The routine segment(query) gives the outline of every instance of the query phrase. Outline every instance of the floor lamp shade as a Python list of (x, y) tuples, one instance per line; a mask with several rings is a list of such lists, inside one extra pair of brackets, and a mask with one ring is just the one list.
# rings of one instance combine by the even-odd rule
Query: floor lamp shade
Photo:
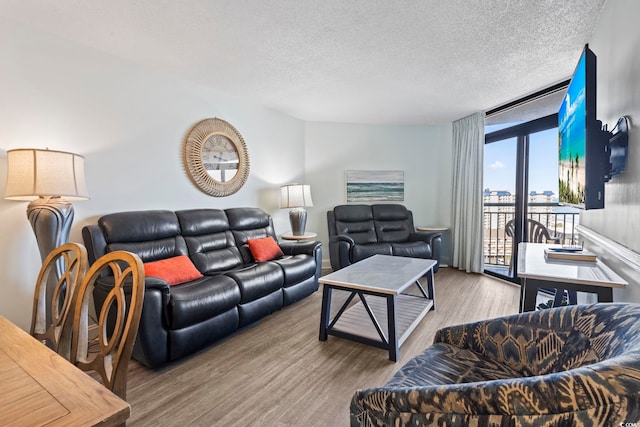
[(74, 214), (72, 205), (68, 200), (88, 200), (88, 194), (85, 181), (84, 168), (84, 158), (76, 154), (52, 150), (30, 149), (16, 149), (7, 151), (7, 180), (4, 198), (10, 200), (31, 201), (27, 208), (27, 215), (36, 236), (41, 257), (43, 261), (51, 250), (67, 242)]
[(306, 224), (306, 210), (303, 208), (313, 206), (310, 189), (310, 185), (296, 184), (289, 184), (281, 187), (280, 208), (292, 208), (289, 214), (291, 227), (293, 235), (300, 236), (304, 235)]
[(84, 166), (84, 157), (72, 153), (50, 150), (28, 149), (16, 149), (7, 151), (7, 183), (4, 198), (12, 200), (23, 200), (30, 201), (38, 198), (55, 197), (62, 197), (68, 200), (88, 200), (88, 194), (85, 181)]

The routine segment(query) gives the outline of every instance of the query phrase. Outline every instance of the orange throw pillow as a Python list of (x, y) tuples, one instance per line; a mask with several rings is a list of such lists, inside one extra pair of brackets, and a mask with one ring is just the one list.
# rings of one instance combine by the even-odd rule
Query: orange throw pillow
[(271, 236), (263, 238), (255, 239), (250, 239), (247, 241), (251, 254), (256, 262), (262, 262), (271, 260), (280, 257), (284, 255), (278, 244)]
[(144, 263), (144, 268), (145, 276), (151, 276), (160, 278), (164, 280), (170, 285), (174, 285), (183, 283), (203, 277), (188, 256), (183, 255), (152, 262)]

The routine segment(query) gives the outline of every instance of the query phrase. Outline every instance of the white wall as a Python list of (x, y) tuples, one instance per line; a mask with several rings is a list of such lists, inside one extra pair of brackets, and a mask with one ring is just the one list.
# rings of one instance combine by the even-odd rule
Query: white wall
[[(640, 3), (635, 0), (609, 0), (604, 8), (589, 44), (597, 57), (597, 116), (611, 129), (622, 115), (629, 116), (631, 124), (629, 131), (629, 156), (626, 170), (623, 174), (613, 177), (611, 181), (605, 184), (605, 209), (585, 211), (581, 214), (580, 223), (611, 240), (638, 253), (640, 252), (640, 130), (638, 126), (640, 122), (640, 28), (637, 24), (637, 16), (640, 16)], [(626, 278), (630, 284), (627, 289), (616, 294), (614, 299), (640, 302), (640, 285), (636, 271)], [(620, 268), (618, 274), (625, 275), (625, 268)], [(610, 254), (602, 254), (605, 259)]]
[[(0, 116), (0, 190), (6, 183), (6, 150), (25, 147), (48, 148), (79, 153), (85, 156), (87, 181), (91, 200), (74, 203), (76, 214), (70, 240), (81, 242), (80, 229), (106, 213), (126, 210), (210, 207), (258, 206), (272, 213), (277, 233), (290, 230), (287, 211), (278, 209), (279, 186), (283, 183), (302, 182), (311, 184), (315, 206), (309, 209), (308, 229), (317, 231), (324, 244), (324, 256), (328, 265), (326, 210), (345, 202), (344, 170), (405, 170), (405, 204), (413, 210), (416, 224), (450, 226), (451, 190), (451, 126), (383, 126), (306, 123), (269, 110), (222, 96), (212, 90), (4, 19), (0, 19)], [(207, 196), (192, 185), (182, 166), (182, 145), (184, 136), (197, 121), (211, 117), (219, 117), (232, 123), (244, 137), (250, 153), (251, 172), (248, 181), (238, 193), (224, 199)], [(40, 266), (40, 259), (33, 233), (25, 215), (26, 203), (0, 199), (0, 294), (0, 313), (26, 329), (30, 322), (33, 286)]]
[[(0, 18), (0, 192), (4, 189), (6, 181), (6, 150), (22, 147), (48, 148), (79, 153), (85, 156), (87, 181), (91, 200), (74, 203), (76, 214), (70, 241), (81, 241), (80, 229), (83, 225), (95, 222), (100, 215), (116, 211), (146, 209), (222, 208), (240, 206), (258, 206), (273, 214), (276, 229), (279, 233), (289, 230), (288, 218), (285, 211), (278, 209), (279, 184), (304, 180), (304, 122), (257, 106), (248, 105), (220, 96), (211, 90), (32, 29)], [(192, 185), (182, 166), (182, 144), (184, 136), (198, 120), (217, 116), (232, 123), (243, 136), (249, 149), (251, 171), (248, 181), (238, 193), (226, 198), (216, 198), (205, 195)], [(34, 236), (25, 214), (26, 203), (0, 199), (0, 313), (26, 329), (30, 322), (33, 286), (41, 263)]]
[(328, 259), (328, 237), (326, 212), (337, 205), (346, 203), (345, 170), (404, 170), (405, 188), (405, 200), (401, 203), (413, 210), (415, 225), (451, 225), (452, 153), (452, 131), (451, 124), (439, 126), (397, 126), (315, 123), (307, 123), (305, 139), (306, 151), (306, 183), (311, 185), (314, 206), (308, 209), (307, 231), (317, 231), (324, 246), (325, 259)]
[[(202, 207), (259, 206), (273, 215), (277, 233), (289, 230), (287, 212), (278, 208), (278, 188), (281, 183), (300, 182), (311, 184), (315, 206), (309, 209), (308, 229), (318, 232), (328, 259), (326, 211), (338, 204), (346, 203), (344, 176), (346, 170), (405, 170), (405, 204), (413, 210), (416, 224), (451, 226), (451, 124), (440, 126), (377, 126), (303, 122), (263, 108), (221, 96), (212, 90), (0, 18), (0, 190), (6, 185), (6, 150), (22, 147), (51, 148), (79, 153), (86, 157), (87, 181), (92, 200), (75, 203), (76, 217), (70, 240), (81, 241), (80, 228), (105, 213), (138, 209), (179, 209)], [(635, 251), (640, 252), (640, 138), (638, 130), (640, 103), (640, 31), (633, 18), (640, 14), (640, 4), (634, 0), (608, 0), (589, 44), (598, 57), (598, 117), (612, 126), (620, 115), (631, 116), (629, 165), (626, 172), (606, 185), (606, 210), (584, 212), (581, 223)], [(244, 137), (250, 152), (251, 173), (245, 186), (236, 194), (226, 198), (212, 198), (198, 191), (187, 178), (181, 159), (182, 140), (189, 128), (199, 120), (217, 116), (232, 123)], [(35, 239), (25, 215), (26, 203), (0, 200), (0, 313), (25, 328), (29, 325), (33, 286), (40, 263)]]
[(640, 28), (637, 24), (637, 16), (640, 16), (640, 3), (635, 0), (609, 0), (604, 8), (589, 44), (597, 57), (597, 117), (611, 128), (621, 116), (626, 115), (630, 117), (631, 124), (629, 132), (629, 157), (626, 171), (605, 184), (605, 209), (584, 212), (581, 216), (581, 223), (603, 235), (635, 251), (640, 253), (640, 130), (638, 126), (640, 122)]

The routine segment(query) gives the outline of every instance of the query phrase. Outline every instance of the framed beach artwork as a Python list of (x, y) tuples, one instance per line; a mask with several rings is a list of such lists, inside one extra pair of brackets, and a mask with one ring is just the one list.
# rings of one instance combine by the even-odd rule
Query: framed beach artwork
[(346, 171), (346, 188), (347, 202), (384, 201), (404, 201), (404, 171)]

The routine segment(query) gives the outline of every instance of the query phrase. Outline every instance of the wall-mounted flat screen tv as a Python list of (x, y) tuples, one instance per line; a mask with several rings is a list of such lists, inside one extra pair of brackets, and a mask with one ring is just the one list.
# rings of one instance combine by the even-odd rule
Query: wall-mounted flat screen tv
[(606, 131), (602, 131), (602, 124), (596, 119), (596, 56), (586, 45), (584, 49), (569, 85), (559, 111), (558, 119), (559, 141), (559, 202), (585, 209), (598, 209), (604, 207), (604, 186), (608, 156), (606, 143), (608, 139)]

